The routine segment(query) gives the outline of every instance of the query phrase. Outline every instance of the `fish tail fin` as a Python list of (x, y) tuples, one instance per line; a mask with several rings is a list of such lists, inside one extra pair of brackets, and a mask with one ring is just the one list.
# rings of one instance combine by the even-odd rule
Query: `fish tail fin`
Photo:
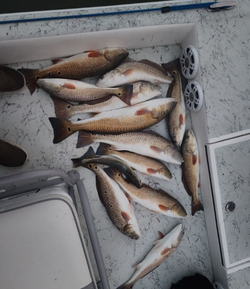
[(26, 82), (26, 84), (31, 94), (32, 95), (38, 86), (36, 82), (38, 78), (37, 73), (41, 70), (37, 69), (28, 69), (22, 68), (17, 70), (22, 73), (24, 75)]
[(89, 147), (88, 151), (80, 157), (79, 158), (75, 158), (71, 159), (73, 163), (74, 167), (78, 167), (81, 166), (81, 161), (84, 159), (88, 159), (93, 158), (95, 157), (95, 153), (92, 147)]
[(73, 105), (56, 97), (51, 96), (52, 99), (54, 103), (55, 113), (57, 118), (64, 119), (68, 119), (73, 116), (73, 111), (72, 109)]
[(98, 148), (96, 152), (97, 155), (109, 155), (109, 151), (110, 145), (108, 144), (101, 143)]
[(178, 58), (174, 60), (167, 63), (165, 63), (161, 64), (162, 68), (167, 72), (173, 75), (174, 75), (174, 70), (178, 69), (179, 72), (181, 72), (181, 70), (180, 59)]
[(78, 138), (78, 140), (76, 148), (79, 148), (90, 145), (91, 144), (94, 142), (93, 135), (90, 133), (82, 131), (79, 131)]
[(119, 93), (118, 91), (118, 95), (117, 95), (122, 101), (128, 105), (131, 105), (131, 100), (133, 92), (133, 85), (126, 85), (122, 87), (121, 86)]
[(132, 289), (134, 285), (134, 283), (127, 283), (129, 282), (125, 283), (121, 285), (118, 287), (116, 288), (119, 289)]
[(53, 129), (54, 133), (54, 138), (53, 143), (55, 144), (60, 142), (65, 139), (71, 135), (75, 132), (72, 128), (72, 122), (68, 120), (62, 120), (57, 118), (51, 117), (49, 119)]
[(202, 211), (204, 210), (203, 207), (202, 202), (201, 204), (200, 200), (196, 199), (198, 200), (192, 202), (192, 206), (191, 210), (192, 216), (194, 216), (196, 212), (202, 210)]

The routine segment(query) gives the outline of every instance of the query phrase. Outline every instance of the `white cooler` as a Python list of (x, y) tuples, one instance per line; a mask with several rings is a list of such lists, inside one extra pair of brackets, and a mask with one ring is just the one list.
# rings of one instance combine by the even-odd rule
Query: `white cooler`
[[(96, 289), (97, 287), (90, 263), (84, 240), (80, 226), (78, 216), (72, 199), (68, 193), (68, 187), (64, 184), (58, 184), (53, 186), (24, 194), (14, 189), (10, 195), (16, 195), (7, 198), (0, 192), (0, 289)], [(61, 182), (61, 179), (56, 178), (56, 182)]]

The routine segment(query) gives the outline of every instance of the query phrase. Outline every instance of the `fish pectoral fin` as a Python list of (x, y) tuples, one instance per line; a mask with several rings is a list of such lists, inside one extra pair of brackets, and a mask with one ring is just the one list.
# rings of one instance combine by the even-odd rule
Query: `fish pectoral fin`
[(142, 115), (150, 113), (152, 111), (150, 111), (146, 108), (142, 108), (140, 109), (135, 112), (135, 115)]
[(157, 172), (158, 171), (151, 168), (148, 168), (147, 171), (149, 174), (156, 174)]
[(103, 55), (100, 51), (98, 51), (93, 50), (89, 52), (88, 57), (99, 57)]
[(72, 84), (68, 82), (66, 82), (62, 85), (61, 86), (61, 87), (69, 89), (76, 89), (75, 85)]
[(158, 147), (154, 146), (150, 146), (150, 149), (154, 151), (155, 152), (160, 154), (164, 152), (163, 150)]
[(159, 239), (163, 239), (164, 238), (164, 234), (160, 231), (158, 231), (158, 233)]
[(197, 155), (193, 155), (193, 165), (195, 165), (196, 164), (198, 160), (198, 156)]
[(123, 211), (122, 210), (121, 214), (124, 220), (128, 223), (128, 222), (130, 219), (130, 217), (128, 213)]
[(128, 76), (132, 74), (134, 71), (133, 69), (129, 69), (122, 73), (124, 76)]
[(168, 253), (168, 252), (172, 249), (167, 247), (165, 248), (161, 251), (161, 255), (164, 255)]
[(170, 210), (170, 208), (160, 204), (159, 206), (158, 204), (158, 206), (161, 211), (165, 211), (166, 212)]
[(179, 124), (180, 126), (184, 124), (185, 122), (183, 114), (180, 114), (179, 119)]

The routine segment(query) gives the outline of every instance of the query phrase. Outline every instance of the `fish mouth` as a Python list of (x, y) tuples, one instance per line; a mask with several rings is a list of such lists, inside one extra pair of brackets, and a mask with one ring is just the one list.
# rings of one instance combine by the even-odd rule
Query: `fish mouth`
[(140, 236), (134, 229), (131, 225), (132, 224), (128, 224), (123, 228), (123, 232), (128, 236), (133, 239), (138, 240)]

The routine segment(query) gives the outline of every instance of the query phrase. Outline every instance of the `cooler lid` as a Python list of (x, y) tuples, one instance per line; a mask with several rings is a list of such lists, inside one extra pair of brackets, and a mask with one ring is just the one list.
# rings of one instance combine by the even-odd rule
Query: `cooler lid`
[[(88, 265), (85, 255), (85, 249), (78, 224), (78, 220), (74, 209), (67, 197), (63, 196), (63, 192), (61, 188), (57, 187), (52, 189), (57, 193), (35, 198), (31, 201), (18, 200), (18, 206), (14, 205), (15, 201), (11, 199), (11, 205), (6, 207), (4, 211), (2, 206), (0, 213), (0, 288), (9, 289), (25, 289), (29, 288), (42, 289), (46, 288), (53, 289), (70, 289), (93, 288), (89, 287), (92, 282)], [(62, 196), (58, 193), (61, 189)]]

